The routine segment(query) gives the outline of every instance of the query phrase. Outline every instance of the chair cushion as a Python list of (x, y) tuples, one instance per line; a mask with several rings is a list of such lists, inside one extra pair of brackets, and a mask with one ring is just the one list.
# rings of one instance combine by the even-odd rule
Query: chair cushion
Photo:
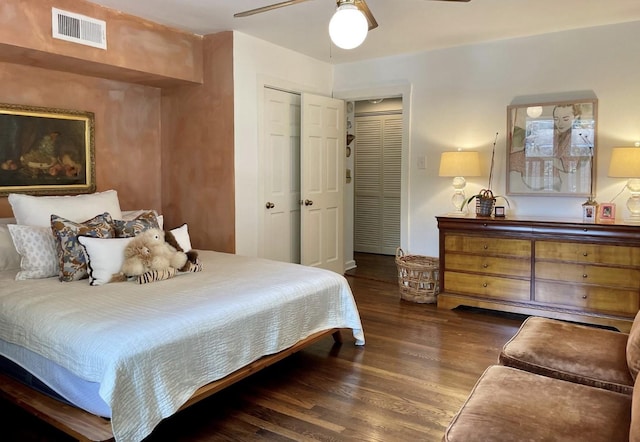
[(628, 335), (624, 333), (565, 322), (557, 320), (538, 317), (528, 317), (518, 331), (504, 346), (499, 357), (500, 364), (534, 373), (631, 395), (634, 381), (627, 365), (626, 350)]
[(638, 373), (640, 370), (640, 312), (638, 312), (632, 325), (627, 343), (626, 350), (627, 364), (634, 381), (637, 377)]
[(500, 441), (504, 442), (529, 441), (546, 441), (607, 442), (628, 440), (631, 411), (631, 396), (611, 391), (573, 383), (503, 366), (490, 366), (478, 381), (464, 404), (446, 429), (443, 440), (449, 442)]
[(629, 435), (629, 442), (640, 442), (640, 381), (636, 380), (632, 397), (631, 421)]

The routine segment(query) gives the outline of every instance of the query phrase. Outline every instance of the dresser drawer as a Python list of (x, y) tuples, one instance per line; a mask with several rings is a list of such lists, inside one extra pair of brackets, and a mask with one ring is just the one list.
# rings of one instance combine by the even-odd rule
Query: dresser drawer
[(605, 245), (549, 241), (537, 241), (535, 244), (535, 253), (536, 259), (546, 259), (562, 261), (569, 261), (583, 263), (596, 263), (614, 265), (621, 265), (635, 267), (640, 267), (640, 248), (629, 247), (625, 246)]
[(638, 269), (607, 267), (582, 264), (571, 264), (556, 262), (536, 261), (535, 266), (535, 276), (536, 280), (541, 279), (580, 283), (604, 285), (615, 288), (625, 288), (637, 290), (640, 288), (640, 270)]
[(487, 254), (522, 257), (531, 257), (531, 241), (527, 240), (487, 237), (448, 235), (445, 238), (445, 252), (460, 252), (476, 254)]
[(574, 284), (567, 284), (547, 282), (536, 282), (535, 287), (535, 300), (538, 302), (560, 306), (621, 314), (633, 317), (640, 306), (640, 296), (638, 291), (618, 289), (614, 289), (607, 287), (593, 286)]
[(485, 298), (489, 298), (505, 300), (526, 301), (530, 300), (530, 282), (527, 280), (514, 279), (472, 274), (445, 271), (444, 275), (445, 283), (445, 290), (448, 292), (454, 292), (462, 294), (475, 295)]
[(528, 259), (475, 255), (469, 255), (453, 253), (445, 253), (445, 270), (463, 271), (490, 274), (496, 274), (508, 276), (526, 277), (529, 278), (531, 274), (531, 261)]

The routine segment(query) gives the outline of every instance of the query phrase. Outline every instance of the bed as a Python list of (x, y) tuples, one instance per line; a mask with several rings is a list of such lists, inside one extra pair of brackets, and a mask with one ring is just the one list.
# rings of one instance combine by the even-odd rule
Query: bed
[(90, 286), (86, 279), (62, 283), (56, 277), (15, 281), (16, 270), (0, 271), (0, 355), (30, 373), (74, 406), (56, 406), (56, 401), (33, 391), (3, 374), (0, 378), (4, 396), (78, 438), (138, 441), (146, 437), (161, 420), (221, 388), (328, 335), (338, 338), (340, 329), (351, 329), (356, 345), (364, 345), (364, 336), (358, 310), (346, 279), (330, 271), (298, 265), (210, 251), (198, 251), (203, 268), (202, 272), (181, 274), (169, 280), (145, 284), (122, 282)]

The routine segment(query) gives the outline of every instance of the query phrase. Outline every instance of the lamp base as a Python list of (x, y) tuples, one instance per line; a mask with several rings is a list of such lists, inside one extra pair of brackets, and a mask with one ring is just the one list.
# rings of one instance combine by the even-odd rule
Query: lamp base
[(462, 177), (455, 177), (453, 180), (454, 193), (451, 199), (452, 204), (455, 209), (453, 212), (448, 213), (448, 216), (456, 216), (461, 217), (466, 216), (467, 212), (466, 206), (463, 208), (466, 200), (466, 196), (464, 192), (464, 188), (466, 185), (466, 180)]
[(626, 205), (629, 211), (631, 220), (638, 220), (634, 222), (640, 223), (640, 191), (637, 186), (632, 188), (628, 183), (627, 187), (631, 189), (631, 195), (628, 199)]

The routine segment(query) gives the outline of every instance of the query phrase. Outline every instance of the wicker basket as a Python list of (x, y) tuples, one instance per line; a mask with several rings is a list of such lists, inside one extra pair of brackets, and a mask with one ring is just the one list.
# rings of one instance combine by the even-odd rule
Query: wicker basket
[(496, 200), (491, 190), (482, 190), (480, 194), (476, 197), (476, 215), (483, 217), (490, 217), (493, 211)]
[(439, 292), (439, 262), (437, 258), (415, 255), (405, 255), (402, 249), (399, 246), (396, 251), (396, 256), (395, 260), (398, 271), (398, 281), (401, 298), (405, 300), (420, 303), (435, 303)]

